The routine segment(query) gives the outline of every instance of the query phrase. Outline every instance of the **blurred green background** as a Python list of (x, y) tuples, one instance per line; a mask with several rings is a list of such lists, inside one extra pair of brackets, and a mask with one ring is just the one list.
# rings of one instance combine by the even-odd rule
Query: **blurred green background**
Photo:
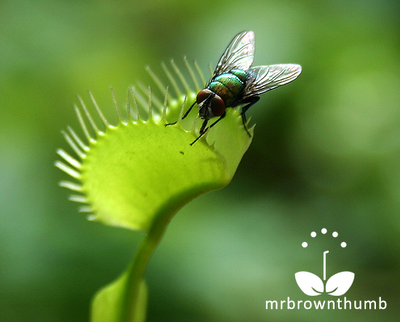
[[(0, 3), (0, 321), (88, 321), (90, 299), (97, 290), (117, 277), (131, 260), (142, 234), (88, 222), (77, 210), (78, 206), (67, 200), (68, 192), (56, 184), (67, 177), (53, 166), (57, 147), (69, 148), (59, 132), (68, 125), (79, 127), (72, 108), (77, 93), (87, 99), (87, 90), (91, 89), (100, 106), (113, 111), (109, 85), (113, 85), (118, 101), (125, 101), (127, 87), (139, 79), (146, 85), (149, 79), (144, 68), (148, 64), (161, 75), (160, 62), (174, 58), (178, 62), (182, 56), (197, 60), (206, 75), (209, 61), (214, 65), (233, 36), (243, 30), (255, 30), (257, 52), (254, 64), (300, 63), (304, 72), (295, 82), (264, 95), (248, 114), (257, 125), (253, 142), (243, 160), (232, 183), (225, 189), (200, 197), (185, 207), (173, 220), (163, 241), (151, 261), (146, 274), (150, 292), (148, 321), (398, 321), (400, 310), (400, 170), (400, 21), (398, 1), (358, 1), (346, 0), (312, 1), (182, 1), (85, 1), (13, 0)], [(339, 271), (349, 270), (355, 273), (355, 282), (345, 297), (352, 300), (377, 300), (381, 296), (387, 303), (387, 310), (265, 310), (265, 301), (276, 299), (313, 300), (302, 293), (295, 283), (294, 273), (303, 269), (322, 276), (322, 250), (331, 249), (328, 259), (328, 277)], [(315, 248), (302, 249), (301, 242), (308, 241), (311, 247), (310, 232), (325, 228), (339, 232), (340, 241), (347, 241), (347, 249), (338, 249), (338, 240), (317, 237)]]

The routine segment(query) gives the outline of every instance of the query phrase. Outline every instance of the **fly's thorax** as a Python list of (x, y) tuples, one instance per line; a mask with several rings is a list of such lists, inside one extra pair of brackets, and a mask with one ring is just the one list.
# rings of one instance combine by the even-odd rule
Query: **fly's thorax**
[(226, 107), (230, 107), (235, 101), (239, 99), (245, 87), (247, 76), (247, 72), (239, 69), (234, 69), (229, 72), (214, 77), (208, 86), (208, 88), (222, 98), (225, 103)]
[(229, 72), (231, 73), (238, 77), (243, 83), (245, 83), (248, 77), (248, 71), (246, 71), (239, 69), (233, 69)]

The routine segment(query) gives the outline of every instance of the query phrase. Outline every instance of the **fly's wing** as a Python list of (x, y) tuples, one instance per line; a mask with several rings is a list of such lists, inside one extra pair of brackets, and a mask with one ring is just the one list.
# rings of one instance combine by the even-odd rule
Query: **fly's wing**
[(225, 50), (218, 63), (213, 75), (213, 78), (223, 73), (231, 70), (236, 68), (238, 69), (245, 70), (249, 69), (253, 61), (255, 48), (254, 31), (245, 31), (240, 33), (236, 36), (234, 38)]
[(285, 84), (286, 84), (296, 79), (300, 74), (302, 70), (301, 66), (296, 64), (277, 64), (279, 65), (259, 66), (253, 67), (248, 70), (249, 78), (246, 85), (243, 98), (245, 98), (261, 94)]

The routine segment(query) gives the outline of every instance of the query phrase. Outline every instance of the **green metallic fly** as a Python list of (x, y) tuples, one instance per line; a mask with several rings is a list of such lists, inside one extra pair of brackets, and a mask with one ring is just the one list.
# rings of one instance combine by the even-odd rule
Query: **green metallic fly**
[[(212, 78), (208, 85), (202, 90), (197, 95), (196, 101), (191, 105), (182, 118), (183, 119), (188, 115), (197, 102), (200, 118), (204, 120), (198, 137), (190, 144), (192, 145), (198, 140), (210, 129), (226, 116), (226, 108), (244, 105), (241, 109), (241, 114), (245, 130), (251, 136), (246, 127), (246, 117), (245, 112), (254, 104), (259, 100), (259, 95), (295, 80), (300, 74), (302, 70), (301, 66), (297, 64), (286, 64), (268, 65), (251, 67), (254, 58), (255, 46), (255, 39), (253, 31), (244, 31), (235, 36), (222, 55), (213, 74)], [(215, 117), (219, 117), (217, 120), (207, 127), (208, 121)], [(172, 125), (178, 122), (173, 122), (165, 125)]]

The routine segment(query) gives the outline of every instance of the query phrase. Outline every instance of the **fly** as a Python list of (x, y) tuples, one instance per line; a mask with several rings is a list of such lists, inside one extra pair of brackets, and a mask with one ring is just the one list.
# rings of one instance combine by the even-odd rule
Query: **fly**
[[(226, 108), (242, 105), (241, 112), (242, 121), (247, 134), (251, 137), (246, 126), (246, 111), (259, 100), (259, 95), (295, 80), (300, 74), (302, 70), (301, 66), (297, 64), (287, 64), (267, 65), (251, 67), (254, 58), (255, 46), (255, 39), (253, 31), (244, 31), (235, 36), (222, 55), (217, 65), (210, 82), (206, 87), (197, 94), (196, 100), (189, 108), (182, 117), (183, 120), (197, 103), (200, 118), (204, 120), (200, 129), (199, 136), (190, 144), (192, 145), (198, 140), (210, 129), (225, 117), (226, 113)], [(207, 127), (208, 121), (215, 117), (219, 118)], [(173, 122), (165, 125), (172, 125), (178, 122)]]

